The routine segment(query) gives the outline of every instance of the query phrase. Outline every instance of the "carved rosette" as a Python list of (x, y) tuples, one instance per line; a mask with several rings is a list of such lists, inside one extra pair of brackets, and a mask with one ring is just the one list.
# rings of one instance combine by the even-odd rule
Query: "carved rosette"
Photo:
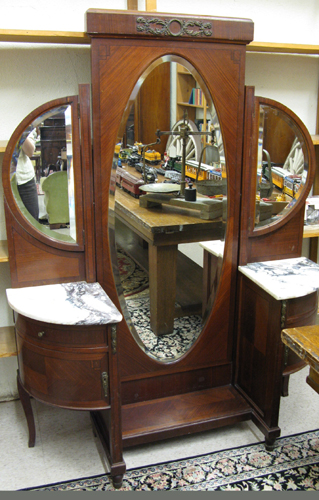
[(171, 36), (178, 37), (182, 36), (201, 37), (205, 36), (208, 37), (212, 36), (212, 28), (211, 23), (207, 23), (197, 20), (191, 20), (187, 21), (175, 18), (174, 19), (164, 20), (156, 18), (146, 19), (142, 17), (138, 17), (136, 20), (137, 24), (137, 31), (147, 34), (157, 36)]

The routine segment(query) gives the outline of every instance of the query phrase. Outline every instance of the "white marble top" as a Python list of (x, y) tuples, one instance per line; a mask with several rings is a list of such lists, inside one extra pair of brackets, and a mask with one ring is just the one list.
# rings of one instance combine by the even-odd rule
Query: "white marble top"
[(277, 300), (287, 300), (293, 298), (301, 297), (309, 294), (319, 289), (319, 265), (304, 257), (296, 258), (261, 262), (251, 263), (244, 266), (239, 266), (239, 271), (249, 278)]
[(224, 248), (225, 244), (224, 240), (213, 240), (209, 241), (204, 241), (199, 243), (202, 248), (217, 257), (223, 257), (224, 253)]
[(10, 289), (6, 290), (8, 302), (11, 308), (18, 313), (29, 318), (48, 323), (70, 325), (91, 325), (117, 323), (123, 319), (121, 314), (101, 287), (99, 283), (73, 282), (75, 283), (58, 284), (29, 287)]

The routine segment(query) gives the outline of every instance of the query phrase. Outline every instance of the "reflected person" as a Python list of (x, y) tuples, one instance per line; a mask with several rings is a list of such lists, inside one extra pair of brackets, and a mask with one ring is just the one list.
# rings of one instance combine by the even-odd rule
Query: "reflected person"
[(16, 168), (16, 177), (18, 190), (23, 203), (31, 215), (37, 220), (39, 219), (39, 209), (38, 198), (34, 167), (30, 158), (33, 156), (35, 150), (37, 137), (37, 129), (32, 127), (32, 130), (28, 129), (28, 131), (22, 135), (18, 145), (18, 156)]

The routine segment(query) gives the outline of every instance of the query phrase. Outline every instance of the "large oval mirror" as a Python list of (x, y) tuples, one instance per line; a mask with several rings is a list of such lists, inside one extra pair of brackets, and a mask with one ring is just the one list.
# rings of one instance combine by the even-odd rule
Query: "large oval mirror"
[(259, 120), (257, 166), (257, 187), (255, 225), (259, 227), (275, 223), (290, 212), (303, 191), (307, 178), (309, 161), (306, 148), (300, 130), (291, 117), (284, 110), (268, 104), (260, 103), (259, 108)]
[(77, 243), (76, 231), (73, 159), (71, 105), (67, 104), (50, 110), (35, 119), (23, 132), (17, 141), (15, 149), (11, 159), (10, 172), (10, 181), (12, 193), (18, 207), (25, 218), (38, 230), (54, 239), (71, 243)]
[[(200, 76), (186, 60), (173, 56), (167, 56), (154, 62), (137, 82), (126, 108), (120, 127), (114, 153), (111, 181), (109, 219), (113, 272), (124, 317), (138, 345), (151, 357), (162, 362), (172, 362), (187, 352), (199, 336), (213, 304), (221, 272), (227, 216), (227, 180), (224, 147), (221, 128), (213, 100)], [(214, 284), (214, 291), (208, 296), (203, 294), (203, 248), (214, 255), (216, 265), (210, 270)]]

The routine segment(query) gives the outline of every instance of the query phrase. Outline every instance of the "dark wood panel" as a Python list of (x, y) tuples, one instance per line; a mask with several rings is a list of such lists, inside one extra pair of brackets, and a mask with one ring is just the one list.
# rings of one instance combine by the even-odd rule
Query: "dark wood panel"
[(270, 155), (271, 161), (279, 165), (283, 165), (290, 151), (292, 145), (295, 139), (295, 134), (290, 125), (283, 120), (278, 115), (267, 113), (265, 120), (264, 127), (263, 148), (267, 150)]
[(223, 365), (203, 368), (195, 370), (186, 370), (182, 372), (168, 373), (173, 370), (166, 367), (166, 373), (157, 376), (151, 375), (140, 380), (135, 379), (122, 381), (122, 400), (123, 404), (127, 404), (166, 397), (173, 396), (173, 395), (187, 393), (219, 386), (230, 385), (232, 374), (232, 367), (230, 363)]
[[(162, 24), (158, 25), (151, 22), (151, 27), (163, 29), (163, 23), (166, 24), (173, 33), (170, 38), (176, 40), (178, 35), (182, 28), (182, 24), (186, 25), (190, 22), (195, 22), (210, 28), (201, 33), (201, 37), (196, 36), (192, 33), (200, 31), (191, 25), (192, 28), (181, 33), (181, 37), (186, 40), (192, 39), (200, 42), (204, 39), (210, 38), (217, 43), (220, 40), (227, 40), (237, 41), (243, 43), (249, 43), (253, 38), (253, 22), (248, 19), (240, 19), (209, 17), (202, 17), (194, 15), (178, 14), (165, 14), (156, 12), (156, 18), (161, 20)], [(105, 37), (122, 35), (128, 37), (150, 38), (156, 34), (148, 30), (137, 29), (137, 26), (143, 24), (136, 21), (142, 16), (148, 22), (154, 18), (154, 14), (145, 12), (131, 12), (116, 10), (90, 9), (87, 12), (87, 33), (95, 37), (97, 33)], [(164, 33), (169, 42), (169, 33), (167, 29)]]
[(230, 385), (213, 389), (186, 394), (128, 405), (124, 405), (122, 409), (123, 429), (123, 443), (124, 447), (161, 439), (198, 432), (249, 419), (251, 415), (251, 409), (247, 402)]
[(301, 256), (303, 236), (304, 210), (300, 209), (295, 215), (294, 218), (288, 221), (283, 228), (272, 228), (272, 231), (261, 235), (256, 234), (248, 239), (247, 248), (248, 262), (258, 262), (271, 260), (292, 258)]
[[(276, 301), (245, 277), (240, 276), (239, 331), (236, 377), (236, 385), (248, 399), (258, 414), (259, 420), (263, 422), (263, 432), (267, 434), (278, 427), (278, 419), (283, 367), (283, 349), (281, 345), (280, 338), (281, 301)], [(262, 333), (266, 338), (262, 339), (260, 332), (260, 319), (267, 328)]]
[(287, 311), (285, 325), (286, 328), (290, 327), (290, 325), (296, 326), (303, 326), (312, 325), (316, 323), (316, 319), (318, 307), (318, 297), (317, 293), (313, 293), (308, 295), (294, 299), (290, 299), (287, 303)]
[[(155, 133), (157, 129), (164, 131), (170, 130), (170, 63), (163, 63), (154, 69), (148, 77), (144, 81), (139, 93), (137, 104), (135, 108), (134, 124), (135, 130), (135, 140), (144, 144), (150, 144), (156, 142), (156, 137)], [(167, 136), (163, 136), (159, 145), (149, 147), (155, 149), (163, 156), (166, 150)]]
[(43, 244), (22, 231), (17, 224), (11, 225), (10, 244), (12, 247), (10, 254), (10, 261), (12, 287), (41, 285), (49, 283), (59, 283), (85, 280), (85, 271), (84, 252), (64, 252)]
[(96, 276), (95, 243), (94, 197), (93, 168), (93, 157), (91, 124), (90, 101), (90, 85), (82, 84), (79, 87), (80, 117), (81, 135), (81, 159), (83, 183), (83, 211), (85, 239), (85, 250), (86, 282), (96, 282)]

